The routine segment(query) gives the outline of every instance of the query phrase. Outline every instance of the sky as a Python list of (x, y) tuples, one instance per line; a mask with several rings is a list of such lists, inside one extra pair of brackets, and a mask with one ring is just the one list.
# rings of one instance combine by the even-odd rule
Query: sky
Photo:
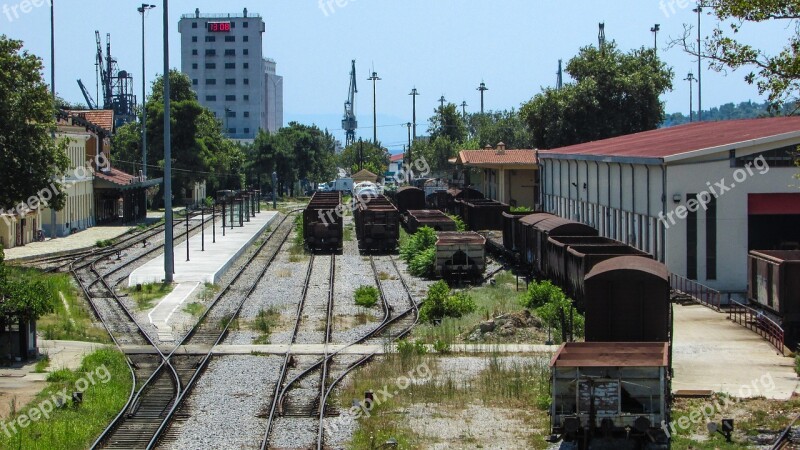
[[(689, 84), (683, 80), (688, 72), (697, 73), (697, 60), (679, 48), (668, 48), (668, 41), (683, 34), (684, 24), (697, 24), (691, 0), (348, 0), (174, 1), (169, 2), (170, 67), (180, 68), (180, 36), (176, 28), (181, 15), (200, 9), (201, 13), (241, 13), (245, 7), (264, 18), (267, 30), (263, 37), (264, 56), (277, 60), (278, 74), (284, 76), (284, 120), (315, 124), (344, 140), (341, 121), (348, 91), (351, 60), (356, 59), (358, 88), (356, 107), (359, 123), (358, 136), (372, 139), (372, 82), (366, 80), (373, 70), (383, 79), (377, 82), (378, 139), (394, 153), (403, 150), (412, 113), (411, 88), (418, 88), (417, 107), (418, 134), (425, 134), (427, 123), (443, 94), (447, 101), (459, 105), (466, 100), (470, 112), (480, 111), (480, 94), (476, 89), (483, 80), (489, 89), (485, 94), (485, 110), (516, 109), (546, 87), (555, 85), (558, 60), (568, 61), (585, 45), (597, 45), (598, 23), (604, 21), (607, 41), (615, 40), (622, 51), (654, 45), (653, 24), (660, 23), (659, 54), (675, 72), (674, 89), (663, 96), (667, 113), (689, 111)], [(55, 0), (56, 48), (56, 91), (68, 101), (85, 103), (75, 80), (81, 79), (95, 95), (95, 30), (111, 34), (112, 53), (121, 68), (133, 74), (137, 95), (141, 90), (141, 17), (137, 10), (141, 2), (126, 0)], [(24, 41), (24, 49), (44, 59), (46, 81), (50, 81), (50, 0), (0, 0), (0, 34)], [(744, 82), (745, 71), (718, 73), (703, 67), (703, 109), (730, 102), (763, 101), (756, 88)], [(163, 0), (151, 0), (157, 7), (146, 14), (146, 76), (148, 84), (163, 71)], [(793, 31), (778, 23), (747, 25), (741, 37), (758, 47), (774, 53)], [(714, 17), (703, 15), (703, 36), (717, 23)]]

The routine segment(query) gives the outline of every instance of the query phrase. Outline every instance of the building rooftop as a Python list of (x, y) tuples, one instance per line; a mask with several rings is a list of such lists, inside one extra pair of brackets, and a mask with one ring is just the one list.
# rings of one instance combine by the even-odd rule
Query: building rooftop
[(390, 161), (393, 162), (399, 162), (404, 160), (405, 155), (402, 153), (394, 155), (393, 154), (390, 158)]
[(669, 343), (638, 343), (616, 342), (609, 343), (589, 342), (563, 343), (550, 362), (550, 367), (667, 367), (669, 363)]
[(501, 142), (494, 148), (488, 145), (485, 149), (479, 150), (461, 150), (455, 163), (472, 166), (521, 165), (528, 166), (537, 165), (538, 161), (535, 150), (529, 149), (506, 149), (506, 145)]
[(669, 128), (665, 128), (570, 146), (540, 152), (540, 159), (562, 159), (567, 156), (574, 160), (582, 156), (586, 159), (596, 159), (600, 157), (671, 160), (677, 160), (700, 155), (698, 153), (725, 151), (757, 144), (800, 136), (800, 117), (779, 117), (771, 118), (692, 123)]
[(70, 110), (66, 112), (71, 116), (79, 117), (105, 130), (110, 133), (114, 131), (114, 110)]

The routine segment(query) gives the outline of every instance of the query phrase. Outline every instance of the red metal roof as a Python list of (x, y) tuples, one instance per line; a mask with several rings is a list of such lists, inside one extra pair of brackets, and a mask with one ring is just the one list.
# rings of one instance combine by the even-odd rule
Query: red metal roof
[(90, 122), (110, 132), (114, 132), (114, 114), (113, 110), (70, 110), (68, 114), (82, 117), (89, 122)]
[(694, 123), (644, 132), (544, 151), (540, 151), (540, 157), (545, 160), (548, 154), (651, 158), (663, 158), (701, 150), (709, 149), (787, 134), (800, 132), (800, 117), (778, 117), (769, 118)]
[(461, 164), (470, 165), (537, 165), (538, 161), (535, 150), (526, 149), (506, 150), (487, 149), (485, 150), (464, 150), (460, 151), (458, 160)]
[(749, 215), (800, 215), (800, 193), (773, 193), (769, 194), (748, 194), (748, 211)]
[(551, 361), (550, 367), (667, 367), (669, 363), (668, 357), (669, 353), (668, 343), (638, 343), (616, 342), (609, 343), (591, 342), (580, 342), (576, 343), (566, 343), (562, 345)]

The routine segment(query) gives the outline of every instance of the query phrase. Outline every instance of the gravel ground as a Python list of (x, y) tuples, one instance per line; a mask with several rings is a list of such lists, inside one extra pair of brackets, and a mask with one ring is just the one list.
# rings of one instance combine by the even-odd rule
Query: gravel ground
[[(354, 302), (354, 291), (361, 286), (376, 286), (375, 279), (368, 257), (364, 257), (356, 255), (344, 255), (337, 258), (336, 279), (334, 287), (334, 315), (336, 323), (341, 325), (334, 328), (332, 339), (333, 343), (348, 343), (355, 342), (374, 329), (383, 318), (383, 313), (380, 303), (373, 308), (367, 309), (356, 306)], [(362, 313), (366, 323), (358, 325), (353, 319)]]
[(180, 426), (177, 440), (163, 445), (158, 448), (178, 450), (217, 448), (235, 449), (258, 448), (266, 430), (266, 419), (262, 418), (264, 411), (268, 411), (275, 383), (284, 358), (276, 356), (267, 357), (255, 356), (227, 356), (215, 358), (199, 381), (183, 409), (190, 417)]
[(331, 287), (329, 278), (332, 255), (320, 255), (315, 257), (307, 290), (306, 297), (302, 312), (302, 316), (297, 336), (295, 342), (299, 344), (314, 344), (325, 343), (325, 329), (327, 320), (328, 298)]

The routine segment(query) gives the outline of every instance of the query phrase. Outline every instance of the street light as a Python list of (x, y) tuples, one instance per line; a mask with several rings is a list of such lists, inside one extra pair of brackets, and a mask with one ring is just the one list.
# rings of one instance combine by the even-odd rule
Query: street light
[(439, 100), (439, 101), (441, 105), (441, 110), (443, 111), (446, 100), (444, 96), (445, 95), (442, 95)]
[(374, 70), (371, 77), (367, 80), (373, 82), (373, 110), (374, 132), (374, 139), (373, 141), (376, 146), (378, 142), (377, 139), (377, 124), (376, 101), (376, 82), (381, 80)]
[(142, 72), (141, 76), (142, 80), (142, 172), (144, 179), (147, 179), (147, 142), (146, 119), (146, 73), (145, 50), (145, 13), (149, 10), (154, 9), (157, 5), (147, 4), (143, 4), (137, 10), (142, 16)]
[(413, 117), (412, 116), (413, 123), (412, 125), (413, 129), (413, 140), (416, 141), (416, 96), (420, 95), (417, 89), (415, 88), (414, 87), (409, 95), (412, 96), (413, 100), (412, 104), (413, 108), (413, 113), (412, 111)]
[(701, 20), (702, 6), (698, 5), (699, 6), (692, 11), (697, 13), (698, 29), (697, 43), (698, 61), (698, 74), (697, 78), (698, 84), (698, 121), (702, 121), (702, 56), (701, 43), (702, 45), (701, 36)]
[(171, 129), (169, 63), (169, 5), (168, 0), (164, 0), (163, 7), (163, 14), (164, 80), (163, 84), (164, 112), (164, 158), (165, 162), (164, 175), (165, 231), (164, 259), (165, 269), (165, 283), (172, 283), (174, 279), (173, 219), (172, 202), (172, 176)]
[(486, 86), (484, 82), (481, 82), (478, 88), (476, 89), (480, 91), (481, 99), (481, 114), (484, 114), (484, 92), (488, 90), (489, 90)]
[(650, 30), (654, 35), (654, 48), (657, 53), (658, 45), (657, 37), (659, 30), (660, 32), (660, 24), (655, 24)]

